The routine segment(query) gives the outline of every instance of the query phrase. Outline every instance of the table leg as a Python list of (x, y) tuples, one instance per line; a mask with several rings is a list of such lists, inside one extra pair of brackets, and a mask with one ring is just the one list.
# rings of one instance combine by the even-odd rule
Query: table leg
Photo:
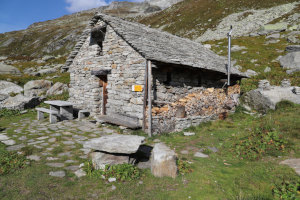
[(64, 107), (60, 107), (60, 114), (63, 120), (65, 119), (70, 120), (74, 119), (73, 118), (73, 106), (62, 106)]

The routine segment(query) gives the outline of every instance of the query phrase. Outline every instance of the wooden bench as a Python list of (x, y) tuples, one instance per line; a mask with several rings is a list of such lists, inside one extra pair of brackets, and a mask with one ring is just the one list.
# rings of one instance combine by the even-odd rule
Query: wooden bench
[(87, 110), (79, 110), (78, 113), (78, 119), (82, 119), (87, 116), (90, 112)]
[(55, 123), (57, 122), (59, 117), (59, 113), (57, 111), (49, 110), (51, 109), (41, 108), (36, 108), (37, 112), (37, 119), (40, 120), (44, 119), (44, 113), (48, 113), (49, 115), (49, 120), (51, 124)]

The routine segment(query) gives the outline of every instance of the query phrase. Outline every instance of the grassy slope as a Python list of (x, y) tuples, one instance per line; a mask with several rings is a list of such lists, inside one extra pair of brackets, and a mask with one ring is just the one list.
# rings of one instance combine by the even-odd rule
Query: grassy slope
[(163, 30), (179, 36), (186, 37), (191, 39), (196, 38), (203, 34), (208, 28), (212, 29), (216, 27), (223, 18), (233, 13), (243, 11), (250, 9), (256, 9), (269, 8), (274, 6), (283, 4), (291, 2), (295, 2), (295, 0), (266, 0), (262, 1), (254, 0), (241, 1), (235, 0), (185, 0), (163, 11), (147, 17), (139, 19), (139, 22), (144, 24), (149, 25), (154, 28), (163, 28)]
[[(300, 106), (294, 106), (271, 112), (261, 118), (244, 114), (241, 112), (237, 112), (224, 121), (217, 121), (190, 128), (188, 131), (194, 131), (197, 135), (189, 137), (183, 136), (182, 132), (170, 135), (158, 136), (152, 139), (148, 139), (148, 143), (152, 143), (153, 139), (158, 138), (172, 147), (178, 154), (179, 158), (191, 161), (194, 172), (184, 176), (179, 175), (176, 179), (166, 178), (156, 178), (151, 175), (149, 170), (145, 171), (141, 179), (144, 182), (140, 185), (138, 180), (134, 181), (119, 183), (112, 183), (118, 188), (114, 191), (111, 190), (111, 183), (106, 183), (102, 181), (87, 177), (78, 179), (71, 174), (62, 179), (48, 176), (48, 172), (55, 169), (46, 166), (42, 163), (34, 163), (30, 166), (17, 172), (7, 175), (1, 176), (0, 183), (0, 198), (3, 199), (190, 199), (210, 199), (273, 199), (272, 192), (272, 188), (274, 184), (278, 184), (285, 180), (300, 180), (293, 170), (286, 166), (277, 164), (282, 160), (288, 157), (295, 157), (300, 158), (300, 139), (299, 135), (300, 129)], [(291, 149), (289, 153), (284, 153), (282, 157), (265, 157), (261, 160), (257, 161), (250, 161), (238, 159), (231, 146), (241, 138), (247, 136), (250, 130), (267, 123), (274, 124), (274, 128), (280, 130), (292, 145)], [(28, 114), (0, 119), (0, 127), (6, 127), (17, 128), (17, 125), (11, 127), (10, 123), (15, 122), (28, 117), (34, 119), (36, 113), (30, 111)], [(209, 147), (207, 146), (215, 146), (220, 150), (216, 153), (209, 152), (210, 157), (206, 159), (197, 158), (193, 157), (193, 153), (201, 148)], [(184, 155), (179, 152), (184, 149), (189, 150), (189, 155)]]

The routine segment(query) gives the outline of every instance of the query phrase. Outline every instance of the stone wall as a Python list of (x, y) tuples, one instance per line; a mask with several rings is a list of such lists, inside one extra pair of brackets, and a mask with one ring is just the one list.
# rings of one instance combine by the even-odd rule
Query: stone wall
[[(130, 46), (119, 36), (114, 32), (112, 28), (108, 25), (106, 29), (105, 38), (102, 44), (102, 50), (99, 45), (90, 43), (90, 37), (88, 37), (75, 58), (72, 65), (70, 67), (70, 101), (75, 103), (75, 107), (89, 110), (92, 116), (98, 115), (102, 113), (102, 87), (99, 83), (99, 79), (96, 75), (91, 75), (91, 71), (105, 69), (111, 70), (111, 73), (107, 77), (107, 88), (108, 96), (106, 108), (107, 114), (114, 113), (124, 114), (130, 116), (137, 117), (142, 121), (143, 96), (143, 92), (131, 92), (132, 85), (139, 84), (144, 84), (144, 77), (146, 60)], [(99, 21), (95, 26), (99, 26), (103, 25), (103, 22)]]

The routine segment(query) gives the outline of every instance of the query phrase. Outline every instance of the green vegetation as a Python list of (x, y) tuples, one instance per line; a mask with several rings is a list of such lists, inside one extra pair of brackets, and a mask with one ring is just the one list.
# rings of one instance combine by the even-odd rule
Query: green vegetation
[(103, 168), (105, 169), (95, 169), (91, 161), (87, 161), (89, 162), (85, 162), (85, 166), (84, 169), (88, 176), (90, 177), (94, 177), (100, 179), (104, 179), (108, 180), (110, 178), (115, 178), (119, 181), (129, 181), (134, 180), (140, 178), (141, 174), (141, 171), (136, 167), (130, 164), (120, 164), (111, 166), (107, 165)]
[(20, 114), (20, 111), (18, 110), (12, 110), (4, 108), (5, 109), (0, 109), (0, 119), (4, 117), (8, 117), (18, 115)]
[(26, 163), (27, 161), (24, 156), (20, 155), (16, 152), (9, 152), (5, 150), (5, 145), (0, 142), (0, 176), (7, 174), (12, 173), (23, 168), (27, 165)]
[[(143, 170), (135, 180), (131, 175), (135, 168), (128, 166), (119, 166), (114, 170), (103, 172), (95, 172), (91, 164), (84, 167), (91, 166), (87, 171), (89, 175), (79, 179), (69, 172), (65, 178), (55, 178), (48, 175), (49, 171), (58, 170), (45, 165), (46, 160), (42, 160), (27, 167), (9, 174), (1, 175), (0, 186), (0, 199), (70, 199), (74, 198), (81, 199), (200, 199), (257, 199), (299, 199), (299, 177), (294, 170), (285, 165), (280, 165), (279, 162), (288, 158), (300, 158), (300, 120), (299, 116), (300, 106), (286, 102), (280, 102), (275, 111), (271, 111), (264, 116), (252, 115), (245, 114), (243, 108), (238, 108), (236, 113), (232, 114), (225, 120), (205, 123), (187, 130), (195, 132), (194, 136), (184, 136), (182, 132), (167, 134), (146, 139), (148, 144), (152, 144), (154, 139), (159, 139), (175, 150), (179, 158), (178, 163), (179, 174), (177, 178), (157, 178), (152, 176), (149, 170)], [(276, 131), (273, 137), (282, 135), (282, 141), (288, 141), (287, 147), (285, 144), (284, 152), (273, 149), (276, 145), (272, 143), (266, 145), (266, 149), (272, 150), (259, 155), (260, 159), (251, 160), (238, 158), (234, 147), (241, 141), (254, 134), (267, 134)], [(15, 134), (13, 130), (18, 128), (17, 124), (13, 124), (25, 119), (32, 119), (36, 117), (35, 111), (20, 115), (0, 118), (0, 126), (7, 129), (7, 134)], [(218, 152), (209, 152), (209, 158), (197, 158), (192, 155), (202, 149), (208, 151), (209, 147), (216, 147)], [(103, 174), (106, 178), (118, 176), (119, 181), (113, 183), (117, 190), (110, 189), (113, 184), (99, 178)], [(59, 147), (52, 150), (56, 154), (72, 150)], [(35, 149), (26, 149), (28, 155)], [(182, 154), (181, 150), (187, 150), (189, 154)], [(26, 135), (30, 137), (40, 137), (37, 135)], [(271, 141), (265, 138), (258, 141)], [(254, 147), (261, 142), (253, 143)], [(75, 148), (72, 153), (77, 154)], [(61, 143), (57, 139), (56, 144)], [(279, 141), (277, 147), (281, 146)]]
[[(238, 65), (242, 67), (241, 71), (245, 72), (248, 68), (259, 73), (257, 76), (252, 77), (249, 79), (242, 79), (241, 83), (241, 92), (246, 92), (257, 88), (259, 80), (265, 79), (269, 80), (271, 85), (280, 85), (281, 81), (286, 78), (290, 80), (292, 85), (300, 85), (299, 72), (292, 74), (287, 74), (285, 69), (281, 68), (279, 63), (275, 61), (278, 57), (286, 54), (285, 50), (286, 46), (290, 45), (284, 37), (279, 39), (280, 41), (277, 43), (271, 43), (266, 45), (267, 41), (264, 36), (257, 37), (248, 37), (232, 38), (232, 45), (244, 46), (248, 49), (243, 50), (247, 53), (243, 53), (243, 51), (231, 52), (232, 59), (236, 61), (236, 65)], [(218, 54), (223, 56), (227, 56), (227, 39), (222, 40), (206, 42), (212, 45), (212, 50)], [(268, 72), (264, 72), (266, 67), (270, 67), (272, 71)], [(286, 33), (282, 33), (283, 36)]]

